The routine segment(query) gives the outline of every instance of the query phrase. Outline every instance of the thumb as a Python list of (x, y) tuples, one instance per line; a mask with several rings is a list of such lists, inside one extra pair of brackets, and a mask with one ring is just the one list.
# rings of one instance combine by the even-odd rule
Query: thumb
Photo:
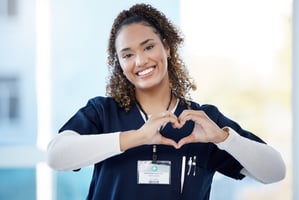
[(172, 146), (177, 149), (178, 149), (178, 145), (174, 140), (164, 137), (162, 137), (161, 142), (161, 144), (165, 145)]
[(190, 143), (192, 143), (192, 138), (189, 136), (183, 138), (178, 142), (177, 147), (178, 149), (182, 147), (184, 145)]

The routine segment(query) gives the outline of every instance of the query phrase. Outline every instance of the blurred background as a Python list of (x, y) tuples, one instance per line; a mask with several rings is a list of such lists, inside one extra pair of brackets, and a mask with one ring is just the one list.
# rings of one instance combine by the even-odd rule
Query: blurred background
[(292, 69), (292, 45), (296, 42), (292, 40), (293, 21), (295, 0), (181, 0), (145, 1), (129, 0), (123, 1), (71, 0), (0, 0), (0, 199), (61, 200), (81, 200), (86, 198), (91, 177), (92, 167), (87, 167), (78, 172), (54, 172), (45, 164), (45, 151), (48, 143), (58, 130), (80, 107), (84, 106), (89, 98), (100, 95), (105, 95), (105, 89), (107, 73), (107, 53), (108, 37), (113, 20), (120, 11), (136, 3), (150, 3), (166, 14), (182, 31), (185, 37), (185, 44), (180, 51), (199, 89), (192, 93), (192, 98), (201, 104), (214, 104), (227, 116), (239, 122), (244, 128), (252, 131), (280, 151), (287, 165), (287, 176), (283, 181), (273, 184), (265, 185), (247, 178), (239, 182), (216, 173), (212, 187), (211, 200), (229, 199), (234, 200), (289, 200), (299, 198), (296, 190), (298, 179), (292, 169), (298, 161), (293, 160), (296, 150), (292, 145), (297, 137), (292, 122), (294, 107), (292, 103), (292, 94), (298, 86), (291, 83), (298, 77)]

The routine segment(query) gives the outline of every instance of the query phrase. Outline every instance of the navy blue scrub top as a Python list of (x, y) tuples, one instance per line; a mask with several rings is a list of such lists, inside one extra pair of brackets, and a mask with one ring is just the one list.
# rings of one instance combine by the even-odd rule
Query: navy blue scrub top
[[(137, 160), (152, 160), (152, 145), (145, 145), (130, 149), (121, 154), (114, 156), (95, 164), (92, 178), (87, 199), (90, 200), (151, 200), (155, 199), (160, 200), (208, 200), (210, 195), (211, 185), (213, 177), (216, 171), (235, 179), (242, 179), (244, 176), (240, 172), (242, 168), (241, 164), (229, 154), (225, 151), (218, 149), (216, 145), (211, 143), (194, 143), (185, 145), (180, 149), (163, 145), (157, 145), (158, 160), (164, 160), (171, 161), (171, 180), (169, 185), (141, 184), (137, 184)], [(72, 130), (84, 135), (93, 134), (107, 134), (120, 131), (135, 130), (139, 128), (145, 123), (137, 106), (133, 105), (128, 113), (116, 103), (112, 98), (106, 97), (96, 97), (89, 100), (86, 106), (80, 109), (59, 131)], [(226, 126), (230, 127), (243, 136), (259, 142), (263, 142), (261, 139), (249, 132), (244, 130), (235, 122), (226, 117), (213, 105), (200, 105), (192, 101), (189, 109), (198, 110), (202, 110), (221, 128)], [(188, 135), (192, 132), (194, 126), (194, 122), (188, 121), (182, 129), (175, 129), (168, 123), (161, 132), (161, 134), (178, 142), (182, 138)], [(196, 175), (185, 176), (183, 190), (181, 193), (181, 181), (182, 159), (183, 155), (187, 158), (197, 156), (196, 169)], [(174, 115), (179, 116), (182, 111), (189, 108), (186, 104), (181, 105), (179, 102)], [(186, 166), (186, 172), (188, 167)]]

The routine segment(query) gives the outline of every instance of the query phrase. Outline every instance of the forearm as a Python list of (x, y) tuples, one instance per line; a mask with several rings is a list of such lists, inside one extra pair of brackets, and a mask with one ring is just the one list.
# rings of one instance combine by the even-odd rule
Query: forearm
[(129, 131), (123, 132), (120, 134), (119, 141), (120, 145), (120, 149), (121, 151), (125, 151), (131, 148), (133, 148), (137, 146), (139, 146), (143, 144), (142, 142), (144, 139), (143, 135), (138, 133), (136, 130), (133, 130)]
[(91, 165), (113, 156), (121, 153), (119, 142), (119, 132), (107, 134), (89, 135), (81, 135), (73, 131), (67, 131), (64, 131), (58, 135), (49, 143), (47, 151), (47, 159), (49, 166), (56, 170), (74, 170), (86, 166)]
[(262, 143), (257, 142), (241, 136), (234, 131), (235, 130), (230, 129), (228, 138), (224, 142), (216, 144), (219, 148), (226, 151), (239, 161), (244, 168), (241, 172), (245, 175), (249, 175), (263, 183), (271, 183), (276, 182), (281, 180), (285, 177), (286, 169), (284, 162), (279, 152), (270, 146)]

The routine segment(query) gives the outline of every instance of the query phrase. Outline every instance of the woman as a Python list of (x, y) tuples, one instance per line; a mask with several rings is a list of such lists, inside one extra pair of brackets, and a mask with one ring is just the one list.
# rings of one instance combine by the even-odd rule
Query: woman
[(127, 200), (142, 199), (181, 199), (186, 200), (190, 199), (205, 200), (209, 199), (212, 179), (216, 171), (233, 178), (240, 179), (248, 176), (264, 183), (271, 183), (282, 180), (285, 175), (285, 165), (279, 153), (255, 135), (243, 129), (235, 122), (224, 116), (214, 105), (200, 105), (188, 99), (188, 92), (195, 87), (178, 53), (178, 49), (183, 40), (175, 26), (160, 12), (151, 6), (144, 4), (136, 4), (129, 9), (121, 12), (115, 20), (111, 30), (108, 51), (108, 63), (110, 67), (110, 77), (107, 87), (107, 97), (96, 97), (89, 100), (86, 106), (82, 108), (59, 130), (60, 134), (51, 141), (48, 148), (48, 163), (55, 170), (76, 170), (89, 165), (94, 165), (94, 170), (89, 192), (87, 199), (103, 199), (108, 200), (123, 199)]

